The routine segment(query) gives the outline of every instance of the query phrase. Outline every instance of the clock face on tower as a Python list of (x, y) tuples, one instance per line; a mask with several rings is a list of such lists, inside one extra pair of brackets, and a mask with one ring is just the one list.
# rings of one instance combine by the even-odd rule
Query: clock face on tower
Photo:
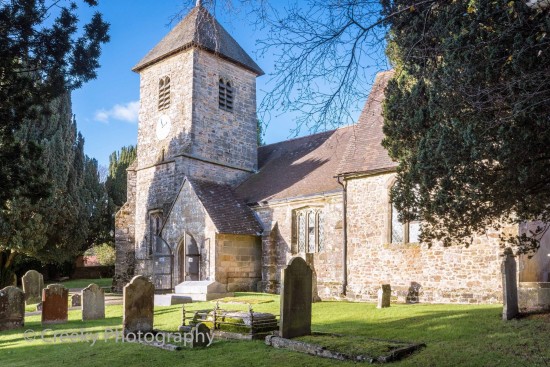
[(156, 135), (158, 140), (160, 140), (164, 139), (169, 135), (171, 127), (171, 121), (169, 117), (165, 115), (161, 115), (158, 120), (157, 122), (156, 129)]

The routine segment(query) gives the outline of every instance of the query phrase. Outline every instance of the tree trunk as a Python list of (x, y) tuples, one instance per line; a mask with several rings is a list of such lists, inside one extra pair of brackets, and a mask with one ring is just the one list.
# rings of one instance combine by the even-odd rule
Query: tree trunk
[(16, 286), (17, 280), (15, 273), (13, 271), (12, 266), (17, 252), (11, 251), (0, 251), (0, 289), (9, 286)]

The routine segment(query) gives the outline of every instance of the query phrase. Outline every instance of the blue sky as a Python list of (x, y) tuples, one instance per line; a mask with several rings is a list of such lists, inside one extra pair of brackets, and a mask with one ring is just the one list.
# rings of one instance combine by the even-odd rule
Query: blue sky
[[(73, 93), (73, 112), (76, 116), (78, 127), (85, 139), (85, 150), (86, 154), (97, 159), (100, 165), (108, 166), (108, 155), (124, 146), (137, 143), (137, 115), (139, 104), (139, 76), (130, 70), (140, 59), (164, 37), (177, 22), (170, 24), (170, 20), (178, 13), (185, 15), (192, 5), (191, 1), (177, 0), (146, 1), (142, 0), (100, 0), (98, 9), (111, 25), (111, 41), (104, 46), (100, 61), (101, 67), (98, 71), (98, 77)], [(238, 8), (229, 14), (219, 10), (214, 15), (225, 28), (256, 61), (268, 75), (258, 78), (258, 104), (266, 91), (270, 89), (269, 74), (274, 68), (274, 60), (272, 55), (258, 56), (256, 41), (264, 36), (260, 31), (256, 30), (245, 8)], [(265, 133), (265, 142), (271, 143), (287, 139), (292, 136), (291, 129), (295, 126), (291, 115), (279, 115), (271, 121)], [(86, 20), (96, 8), (90, 9), (82, 5), (80, 12), (82, 20)], [(306, 134), (307, 130), (300, 133)]]

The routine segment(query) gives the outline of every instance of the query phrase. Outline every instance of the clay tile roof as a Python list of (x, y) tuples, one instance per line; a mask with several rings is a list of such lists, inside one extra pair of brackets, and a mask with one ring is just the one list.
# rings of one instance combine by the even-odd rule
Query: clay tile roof
[(235, 190), (247, 203), (253, 203), (312, 195), (342, 190), (335, 177), (340, 161), (344, 155), (345, 150), (353, 133), (353, 126), (330, 131), (260, 147), (258, 152), (259, 164), (259, 172), (249, 178)]
[(347, 127), (260, 147), (258, 152), (259, 164), (259, 172), (251, 176), (235, 190), (248, 203), (255, 203), (294, 198), (338, 191), (342, 189), (334, 176), (395, 170), (396, 164), (389, 157), (381, 142), (384, 136), (382, 129), (383, 124), (382, 107), (385, 86), (393, 74), (393, 71), (379, 73), (376, 77), (374, 85), (357, 124)]
[(189, 14), (168, 33), (136, 66), (132, 70), (137, 72), (146, 67), (160, 60), (190, 47), (195, 46), (209, 51), (238, 64), (247, 69), (259, 75), (264, 75), (263, 71), (218, 22), (203, 6), (197, 6), (191, 10)]
[(389, 156), (386, 150), (381, 144), (384, 134), (382, 129), (383, 125), (382, 107), (382, 103), (384, 99), (384, 91), (390, 78), (394, 75), (394, 71), (385, 71), (377, 74), (374, 84), (357, 123), (354, 135), (351, 138), (343, 159), (338, 169), (338, 174), (342, 175), (358, 173), (365, 173), (374, 171), (393, 170), (397, 165)]
[(230, 186), (202, 180), (192, 179), (190, 183), (217, 229), (219, 233), (230, 234), (262, 235), (263, 229), (251, 209), (236, 196)]

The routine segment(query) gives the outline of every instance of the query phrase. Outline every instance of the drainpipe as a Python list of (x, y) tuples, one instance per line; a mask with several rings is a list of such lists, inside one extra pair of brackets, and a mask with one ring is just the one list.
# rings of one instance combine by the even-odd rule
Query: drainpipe
[(338, 183), (342, 186), (343, 192), (343, 239), (342, 262), (342, 286), (341, 295), (345, 297), (347, 292), (348, 279), (347, 272), (347, 183), (341, 181), (341, 177), (337, 176)]

